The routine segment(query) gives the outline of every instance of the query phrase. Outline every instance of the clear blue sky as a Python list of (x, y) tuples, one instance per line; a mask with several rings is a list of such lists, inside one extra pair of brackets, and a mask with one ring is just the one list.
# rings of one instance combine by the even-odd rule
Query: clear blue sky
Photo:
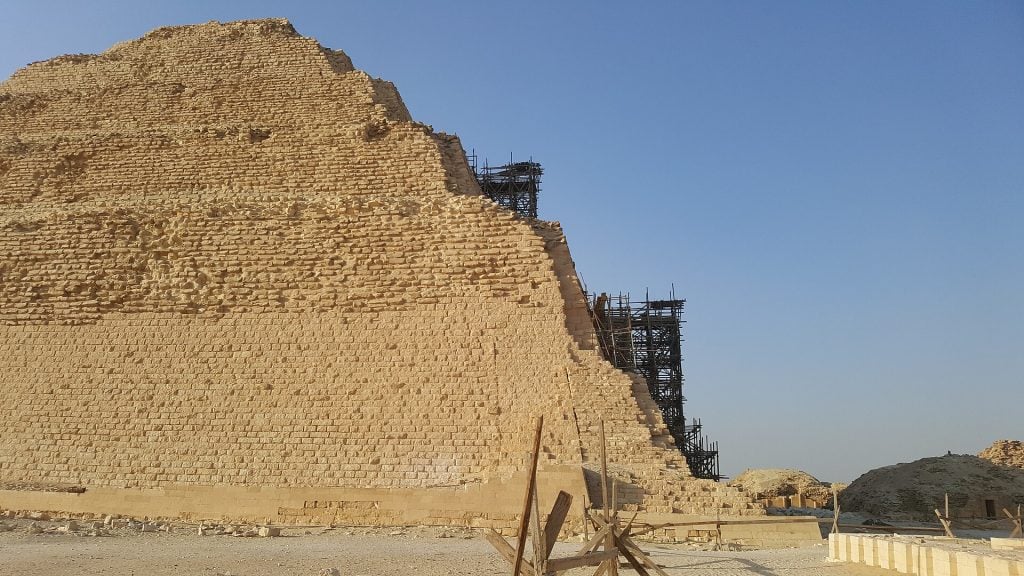
[(541, 217), (563, 222), (580, 273), (592, 290), (666, 295), (672, 283), (687, 301), (685, 360), (687, 408), (721, 444), (723, 472), (734, 476), (746, 467), (796, 467), (828, 480), (847, 481), (872, 468), (947, 452), (975, 453), (998, 438), (1024, 438), (1024, 27), (1024, 3), (1018, 1), (594, 2), (108, 2), (37, 2), (5, 2), (0, 21), (0, 78), (28, 63), (66, 53), (97, 53), (158, 26), (260, 17), (288, 17), (301, 33), (349, 53), (357, 67), (396, 83), (415, 118), (461, 137), (466, 147), (494, 160), (531, 155), (546, 167)]

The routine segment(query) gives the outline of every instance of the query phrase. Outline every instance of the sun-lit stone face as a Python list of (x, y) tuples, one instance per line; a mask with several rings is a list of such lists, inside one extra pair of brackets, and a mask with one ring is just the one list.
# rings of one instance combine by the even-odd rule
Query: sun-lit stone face
[(497, 482), (523, 467), (534, 416), (545, 414), (544, 465), (577, 466), (595, 459), (597, 421), (607, 420), (611, 459), (620, 469), (624, 502), (656, 509), (684, 508), (684, 469), (644, 388), (601, 360), (558, 225), (520, 221), (479, 194), (458, 140), (413, 122), (393, 85), (355, 70), (347, 56), (299, 36), (287, 21), (267, 20), (160, 29), (95, 56), (66, 56), (30, 65), (0, 85), (0, 392), (0, 486), (16, 483), (151, 489), (179, 485), (437, 489)]

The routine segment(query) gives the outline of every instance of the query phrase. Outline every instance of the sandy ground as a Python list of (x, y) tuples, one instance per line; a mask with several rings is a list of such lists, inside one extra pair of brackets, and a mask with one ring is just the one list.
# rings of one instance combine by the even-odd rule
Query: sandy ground
[[(336, 568), (342, 576), (410, 574), (428, 576), (455, 575), (478, 576), (510, 573), (510, 568), (479, 534), (471, 531), (428, 528), (398, 530), (378, 529), (288, 529), (278, 538), (245, 538), (229, 536), (198, 536), (195, 527), (175, 526), (169, 532), (143, 533), (129, 530), (111, 531), (105, 536), (89, 536), (87, 528), (70, 533), (30, 533), (28, 521), (7, 522), (8, 531), (0, 533), (0, 576), (86, 576), (90, 575), (145, 576), (193, 575), (204, 576), (316, 576), (324, 569)], [(645, 544), (646, 551), (672, 575), (701, 576), (757, 575), (762, 576), (860, 576), (879, 575), (887, 572), (860, 566), (827, 562), (825, 545), (798, 549), (747, 551), (739, 552), (698, 550), (686, 545)], [(580, 544), (559, 543), (553, 556), (571, 555)], [(568, 573), (574, 576), (594, 573), (592, 569), (577, 569)], [(54, 529), (59, 523), (36, 523), (41, 528)], [(622, 574), (633, 574), (632, 569), (624, 568)]]

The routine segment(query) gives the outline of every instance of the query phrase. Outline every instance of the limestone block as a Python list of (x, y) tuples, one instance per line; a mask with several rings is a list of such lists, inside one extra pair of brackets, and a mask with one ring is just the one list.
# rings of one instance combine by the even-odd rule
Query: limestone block
[(905, 541), (893, 541), (891, 544), (891, 562), (890, 569), (894, 569), (901, 573), (908, 574), (915, 574), (917, 569), (915, 565), (917, 554), (917, 549), (911, 542)]
[(1024, 550), (1024, 538), (998, 538), (994, 537), (990, 539), (991, 548), (994, 550)]

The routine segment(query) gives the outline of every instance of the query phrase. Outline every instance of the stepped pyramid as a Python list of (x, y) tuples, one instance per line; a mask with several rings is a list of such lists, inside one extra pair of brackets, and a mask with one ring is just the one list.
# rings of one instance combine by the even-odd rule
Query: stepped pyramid
[(394, 86), (354, 69), (348, 56), (299, 35), (285, 19), (162, 28), (96, 55), (63, 56), (23, 68), (0, 86), (0, 507), (193, 518), (232, 518), (289, 523), (460, 524), (507, 529), (515, 525), (536, 415), (545, 415), (540, 481), (542, 506), (561, 488), (590, 504), (602, 419), (620, 502), (628, 510), (701, 514), (761, 515), (765, 511), (737, 490), (691, 477), (642, 381), (615, 369), (602, 359), (565, 240), (557, 223), (524, 221), (481, 195), (458, 139), (413, 121)]

